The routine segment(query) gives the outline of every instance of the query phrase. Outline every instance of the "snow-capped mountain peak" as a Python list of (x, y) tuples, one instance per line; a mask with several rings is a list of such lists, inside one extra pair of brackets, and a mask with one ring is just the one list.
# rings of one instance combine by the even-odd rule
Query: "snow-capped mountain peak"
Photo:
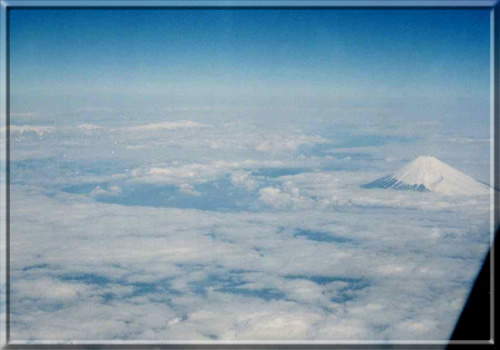
[(475, 195), (484, 194), (488, 194), (490, 189), (487, 185), (481, 183), (469, 176), (431, 156), (419, 156), (415, 160), (398, 170), (392, 175), (385, 176), (363, 186), (366, 188), (389, 188), (401, 190), (408, 190), (427, 191), (448, 194)]

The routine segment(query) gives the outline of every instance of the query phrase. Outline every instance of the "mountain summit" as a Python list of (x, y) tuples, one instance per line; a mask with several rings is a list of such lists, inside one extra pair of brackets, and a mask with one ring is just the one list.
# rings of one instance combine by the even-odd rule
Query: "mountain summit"
[(488, 194), (490, 189), (488, 186), (480, 182), (431, 156), (419, 156), (413, 161), (400, 169), (393, 174), (385, 176), (362, 186), (364, 188), (389, 188), (399, 190), (405, 190), (426, 191), (447, 194), (474, 195)]

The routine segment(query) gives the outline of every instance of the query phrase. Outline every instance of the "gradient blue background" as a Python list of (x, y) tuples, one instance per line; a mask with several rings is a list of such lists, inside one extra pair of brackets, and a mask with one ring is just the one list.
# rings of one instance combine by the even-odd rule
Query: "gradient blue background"
[(489, 95), (489, 10), (346, 10), (293, 10), (289, 9), (273, 10), (197, 10), (128, 10), (124, 9), (44, 10), (11, 10), (10, 15), (11, 92), (13, 111), (67, 112), (88, 105), (142, 109), (148, 106), (227, 104), (248, 102), (252, 104), (328, 104), (333, 101), (340, 103), (368, 104), (380, 107), (397, 106), (398, 112), (414, 119), (413, 108), (424, 108), (441, 118), (445, 112), (467, 119), (479, 111), (487, 112)]

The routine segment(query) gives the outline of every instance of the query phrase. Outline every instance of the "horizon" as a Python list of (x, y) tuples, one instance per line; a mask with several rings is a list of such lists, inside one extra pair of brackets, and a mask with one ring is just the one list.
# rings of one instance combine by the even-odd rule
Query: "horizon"
[(76, 112), (80, 109), (102, 108), (139, 111), (152, 109), (210, 107), (243, 107), (254, 104), (262, 108), (296, 107), (301, 108), (360, 108), (360, 100), (371, 108), (395, 108), (400, 118), (425, 118), (410, 111), (416, 107), (430, 118), (439, 120), (452, 118), (469, 121), (477, 112), (489, 114), (490, 60), (489, 10), (444, 10), (264, 10), (127, 10), (15, 9), (10, 11), (11, 61), (11, 105), (13, 113)]

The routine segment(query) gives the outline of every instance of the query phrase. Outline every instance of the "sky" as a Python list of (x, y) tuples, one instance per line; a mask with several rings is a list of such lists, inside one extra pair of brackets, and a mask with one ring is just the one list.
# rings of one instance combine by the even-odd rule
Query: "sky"
[(10, 14), (11, 94), (13, 111), (28, 112), (32, 109), (70, 111), (88, 106), (142, 108), (178, 105), (243, 104), (247, 103), (296, 105), (341, 104), (364, 103), (380, 107), (390, 105), (402, 110), (402, 117), (416, 118), (404, 106), (423, 108), (434, 114), (443, 114), (443, 105), (458, 118), (468, 118), (478, 110), (484, 111), (489, 95), (489, 12), (485, 10), (180, 10), (45, 10), (12, 10)]
[(475, 10), (43, 10), (12, 10), (10, 14), (10, 168), (11, 338), (14, 342), (195, 341), (447, 341), (490, 245), (490, 195), (473, 193), (452, 194), (362, 187), (382, 176), (393, 174), (419, 156), (432, 156), (486, 185), (490, 183), (489, 11)]

